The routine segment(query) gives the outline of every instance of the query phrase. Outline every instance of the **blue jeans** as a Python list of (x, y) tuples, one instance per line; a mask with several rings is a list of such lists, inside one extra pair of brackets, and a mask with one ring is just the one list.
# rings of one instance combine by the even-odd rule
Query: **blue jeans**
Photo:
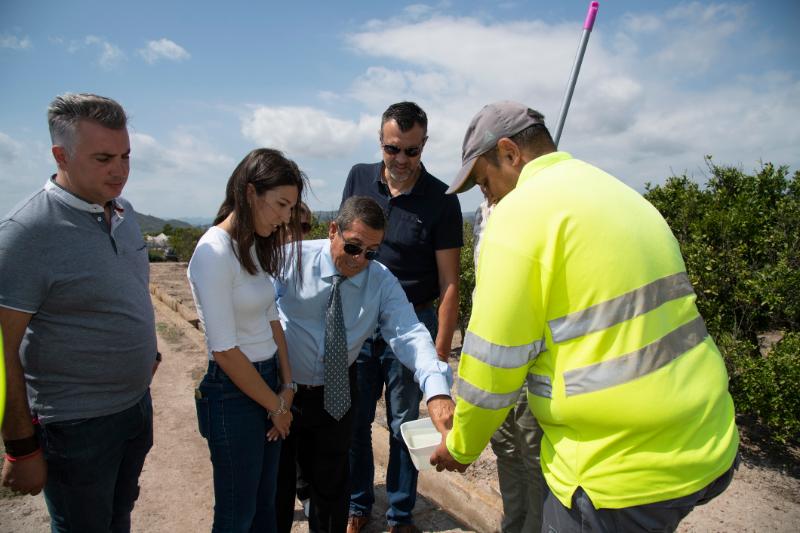
[(149, 390), (136, 405), (118, 413), (99, 417), (43, 424), (40, 429), (40, 439), (48, 469), (47, 481), (44, 491), (45, 499), (51, 518), (51, 532), (78, 532), (85, 533), (130, 532), (130, 515), (139, 494), (138, 480), (147, 454), (153, 444), (153, 417), (151, 396)]
[[(386, 477), (386, 487), (389, 506), (386, 514), (389, 525), (413, 524), (412, 512), (415, 505), (418, 474), (400, 432), (401, 423), (418, 419), (422, 393), (418, 384), (414, 381), (413, 372), (403, 366), (383, 339), (378, 334), (365, 342), (356, 361), (357, 381), (359, 392), (355, 413), (350, 459), (351, 492), (349, 514), (357, 516), (369, 516), (374, 502), (374, 463), (371, 436), (371, 425), (375, 417), (376, 405), (386, 383), (385, 397), (387, 422), (390, 432), (389, 460)], [(417, 312), (418, 319), (424, 324), (435, 340), (437, 329), (436, 311), (431, 307)]]
[[(277, 473), (281, 441), (269, 442), (265, 434), (273, 426), (265, 409), (242, 392), (214, 361), (210, 361), (207, 372), (200, 384), (196, 396), (196, 406), (200, 433), (208, 442), (212, 462), (215, 497), (213, 532), (276, 532), (276, 519), (275, 504)], [(272, 389), (277, 391), (277, 369), (276, 356), (272, 359), (254, 364), (263, 379)]]

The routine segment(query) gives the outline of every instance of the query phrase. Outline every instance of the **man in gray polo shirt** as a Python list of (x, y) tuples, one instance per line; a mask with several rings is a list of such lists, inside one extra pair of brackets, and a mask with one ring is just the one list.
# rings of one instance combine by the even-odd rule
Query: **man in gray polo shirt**
[(138, 478), (152, 442), (152, 408), (148, 386), (158, 363), (153, 311), (148, 289), (149, 271), (147, 251), (131, 205), (119, 197), (128, 178), (130, 149), (126, 113), (116, 101), (91, 94), (64, 94), (50, 103), (48, 118), (57, 173), (40, 189), (0, 220), (0, 314), (7, 370), (7, 406), (2, 432), (7, 456), (2, 468), (2, 483), (20, 493), (37, 494), (44, 488), (53, 531), (130, 531), (130, 514), (138, 494)]

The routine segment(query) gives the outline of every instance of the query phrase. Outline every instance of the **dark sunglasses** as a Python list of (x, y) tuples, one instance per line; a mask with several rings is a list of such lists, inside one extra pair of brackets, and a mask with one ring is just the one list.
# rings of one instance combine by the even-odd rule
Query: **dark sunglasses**
[(386, 154), (394, 156), (398, 155), (402, 150), (407, 157), (414, 157), (418, 156), (421, 152), (423, 147), (422, 145), (418, 146), (410, 147), (402, 149), (395, 145), (387, 144), (382, 144), (381, 146), (383, 150)]
[(352, 256), (358, 256), (363, 253), (365, 259), (369, 260), (373, 260), (378, 256), (379, 252), (378, 250), (366, 250), (362, 247), (358, 245), (352, 243), (348, 243), (345, 239), (340, 228), (337, 227), (337, 230), (341, 238), (345, 240), (344, 249), (345, 253)]

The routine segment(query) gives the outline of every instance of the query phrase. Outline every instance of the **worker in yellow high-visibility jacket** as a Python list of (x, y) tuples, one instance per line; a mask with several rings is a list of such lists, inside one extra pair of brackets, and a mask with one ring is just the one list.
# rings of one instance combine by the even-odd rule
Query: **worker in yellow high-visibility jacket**
[(678, 244), (660, 213), (638, 193), (610, 175), (555, 148), (541, 114), (515, 102), (500, 102), (484, 107), (471, 122), (463, 142), (463, 167), (447, 192), (460, 193), (477, 184), (497, 203), (482, 241), (473, 305), (459, 368), (458, 400), (452, 430), (430, 459), (437, 468), (462, 471), (478, 457), (514, 402), (522, 385), (527, 383), (529, 404), (544, 432), (541, 448), (542, 469), (548, 488), (544, 502), (542, 531), (570, 532), (590, 525), (592, 531), (671, 531), (692, 508), (720, 494), (731, 481), (738, 448), (738, 436), (724, 363), (698, 312)]

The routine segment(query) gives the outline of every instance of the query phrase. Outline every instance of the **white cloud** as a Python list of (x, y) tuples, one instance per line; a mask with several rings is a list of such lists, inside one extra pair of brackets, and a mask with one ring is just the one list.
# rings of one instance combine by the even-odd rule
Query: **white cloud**
[(149, 64), (153, 64), (161, 60), (166, 60), (178, 62), (189, 59), (191, 57), (187, 50), (169, 39), (163, 38), (161, 39), (148, 41), (145, 48), (138, 50), (138, 54)]
[(96, 62), (105, 70), (110, 70), (114, 68), (125, 59), (125, 54), (119, 47), (103, 38), (93, 35), (88, 35), (82, 39), (73, 39), (67, 42), (61, 37), (55, 36), (49, 38), (50, 42), (58, 46), (62, 46), (66, 44), (66, 51), (72, 55), (82, 50), (89, 48), (93, 48), (99, 50), (99, 55)]
[(276, 148), (286, 152), (289, 157), (333, 158), (350, 153), (363, 136), (362, 123), (335, 118), (324, 111), (309, 107), (279, 107), (259, 106), (253, 108), (249, 114), (242, 119), (241, 132), (244, 137), (260, 145)]
[(225, 184), (237, 162), (222, 152), (211, 141), (196, 133), (179, 129), (163, 140), (145, 133), (131, 132), (131, 175), (124, 194), (139, 211), (160, 216), (208, 215), (216, 212), (224, 196)]
[[(596, 25), (588, 47), (562, 139), (563, 148), (608, 170), (641, 191), (644, 181), (660, 182), (673, 172), (694, 171), (703, 166), (703, 155), (714, 154), (715, 160), (754, 169), (760, 159), (793, 165), (800, 163), (793, 147), (800, 145), (800, 81), (787, 72), (759, 73), (751, 78), (742, 76), (736, 46), (751, 39), (747, 5), (685, 3), (668, 10), (661, 18), (645, 15), (623, 17), (618, 28)], [(421, 10), (421, 17), (371, 22), (345, 39), (355, 52), (374, 60), (351, 84), (345, 94), (375, 114), (398, 99), (413, 99), (428, 111), (430, 140), (423, 157), (427, 167), (446, 181), (458, 171), (463, 133), (471, 117), (486, 103), (502, 99), (520, 100), (542, 111), (553, 131), (580, 34), (577, 24), (548, 24), (538, 20), (488, 21), (465, 17), (447, 17)], [(763, 49), (748, 48), (747, 53), (754, 57)]]
[(19, 159), (21, 154), (23, 151), (23, 147), (21, 143), (15, 140), (3, 132), (0, 132), (0, 164), (5, 165), (13, 163)]
[(32, 48), (32, 43), (29, 37), (27, 36), (21, 38), (15, 35), (3, 34), (0, 37), (0, 48), (7, 48), (17, 50), (24, 50)]
[(44, 184), (48, 176), (52, 174), (55, 168), (50, 150), (50, 145), (38, 140), (25, 139), (0, 131), (0, 188), (3, 192), (0, 196), (0, 216), (8, 212), (12, 207)]
[[(115, 45), (104, 39), (93, 35), (89, 35), (84, 40), (84, 44), (88, 46), (93, 46), (100, 49), (100, 55), (98, 58), (98, 64), (103, 68), (109, 70), (117, 66), (126, 57), (121, 49)], [(70, 51), (77, 51), (78, 48), (73, 48), (71, 44)]]
[(131, 136), (131, 149), (132, 169), (164, 177), (176, 174), (189, 174), (200, 172), (207, 173), (209, 168), (220, 168), (229, 173), (232, 168), (233, 160), (226, 155), (216, 152), (209, 142), (200, 139), (191, 134), (183, 132), (177, 132), (172, 134), (168, 142), (160, 142), (150, 135), (133, 132)]

